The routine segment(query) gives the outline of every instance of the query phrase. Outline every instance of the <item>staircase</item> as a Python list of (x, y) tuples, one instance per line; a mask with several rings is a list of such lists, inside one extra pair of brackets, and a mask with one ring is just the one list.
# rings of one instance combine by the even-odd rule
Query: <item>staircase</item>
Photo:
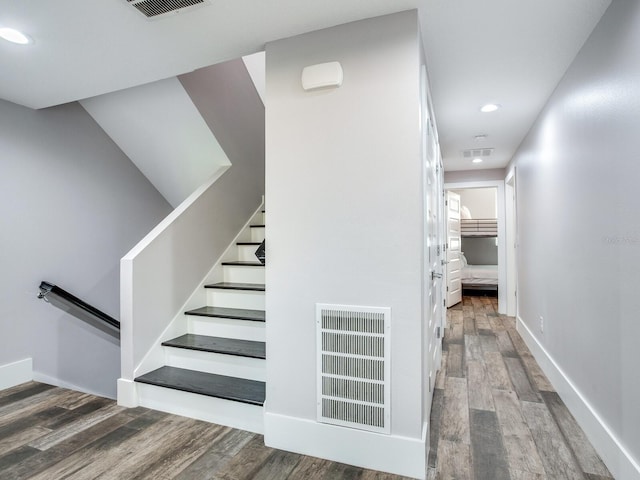
[(264, 238), (264, 210), (253, 219), (252, 225), (239, 238), (246, 240), (236, 244), (235, 260), (222, 263), (223, 281), (206, 285), (207, 305), (185, 312), (187, 319), (187, 333), (163, 342), (165, 365), (136, 378), (139, 405), (263, 434), (263, 406), (265, 399), (265, 267), (256, 259), (255, 252)]

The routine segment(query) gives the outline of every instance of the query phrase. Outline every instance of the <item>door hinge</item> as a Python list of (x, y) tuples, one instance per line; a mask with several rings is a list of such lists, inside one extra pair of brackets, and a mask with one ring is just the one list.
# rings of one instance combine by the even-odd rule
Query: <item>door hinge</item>
[(445, 200), (445, 206), (448, 206), (448, 200)]
[(449, 291), (449, 287), (447, 285), (446, 287), (446, 291), (448, 292)]
[(439, 245), (437, 245), (437, 256), (440, 256), (441, 252), (441, 246)]
[(443, 306), (446, 307), (446, 300), (447, 299), (443, 300)]
[(439, 326), (437, 327), (436, 328), (436, 338), (439, 339), (441, 338), (441, 327)]

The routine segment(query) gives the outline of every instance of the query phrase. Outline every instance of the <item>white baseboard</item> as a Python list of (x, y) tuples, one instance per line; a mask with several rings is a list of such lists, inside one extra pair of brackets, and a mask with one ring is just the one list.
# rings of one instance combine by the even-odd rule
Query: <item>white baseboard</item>
[(422, 433), (422, 438), (410, 438), (376, 433), (319, 423), (314, 421), (265, 412), (265, 445), (271, 447), (370, 469), (421, 479), (426, 479), (426, 427)]
[(34, 371), (33, 374), (33, 380), (50, 385), (68, 389), (101, 397), (115, 399), (113, 394), (109, 394), (102, 392), (95, 391), (60, 379), (40, 372)]
[(517, 329), (538, 363), (563, 401), (582, 429), (612, 474), (616, 479), (633, 480), (640, 480), (640, 464), (630, 454), (570, 379), (554, 360), (519, 316), (517, 322)]
[(0, 366), (0, 390), (6, 389), (33, 380), (33, 374), (32, 359), (28, 358), (23, 360), (18, 361), (5, 365)]

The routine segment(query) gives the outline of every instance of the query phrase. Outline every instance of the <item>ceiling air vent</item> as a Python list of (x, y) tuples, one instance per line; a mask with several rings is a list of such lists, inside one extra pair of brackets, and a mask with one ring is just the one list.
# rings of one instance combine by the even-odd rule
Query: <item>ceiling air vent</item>
[(464, 150), (463, 153), (463, 157), (466, 158), (472, 158), (487, 157), (491, 155), (492, 155), (494, 149), (492, 148), (482, 148), (478, 149), (472, 149)]
[(129, 4), (133, 5), (135, 7), (148, 18), (153, 18), (170, 13), (176, 13), (182, 10), (195, 7), (200, 5), (208, 4), (209, 0), (127, 0)]

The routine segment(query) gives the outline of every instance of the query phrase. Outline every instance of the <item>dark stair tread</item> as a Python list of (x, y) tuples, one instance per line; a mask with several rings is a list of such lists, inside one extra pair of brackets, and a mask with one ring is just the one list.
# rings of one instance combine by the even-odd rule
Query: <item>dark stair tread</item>
[(162, 345), (172, 347), (238, 356), (262, 359), (266, 359), (265, 348), (265, 343), (263, 342), (199, 335), (190, 334), (186, 334), (179, 337), (163, 342)]
[(260, 246), (262, 242), (237, 242), (236, 245), (243, 246)]
[(233, 266), (253, 266), (264, 267), (264, 264), (260, 263), (261, 262), (247, 261), (230, 261), (226, 262), (222, 262), (222, 265)]
[(225, 399), (260, 406), (264, 405), (265, 395), (265, 382), (225, 376), (167, 366), (163, 367), (136, 378), (136, 382), (144, 383), (187, 392)]
[(218, 283), (205, 285), (205, 288), (214, 289), (232, 290), (253, 291), (265, 292), (265, 284), (249, 283), (220, 282)]
[(250, 225), (250, 228), (265, 228), (265, 224), (256, 224), (254, 225)]
[(213, 317), (226, 318), (241, 320), (257, 321), (261, 322), (265, 321), (265, 310), (254, 310), (220, 307), (206, 306), (185, 312), (185, 314), (189, 315)]

